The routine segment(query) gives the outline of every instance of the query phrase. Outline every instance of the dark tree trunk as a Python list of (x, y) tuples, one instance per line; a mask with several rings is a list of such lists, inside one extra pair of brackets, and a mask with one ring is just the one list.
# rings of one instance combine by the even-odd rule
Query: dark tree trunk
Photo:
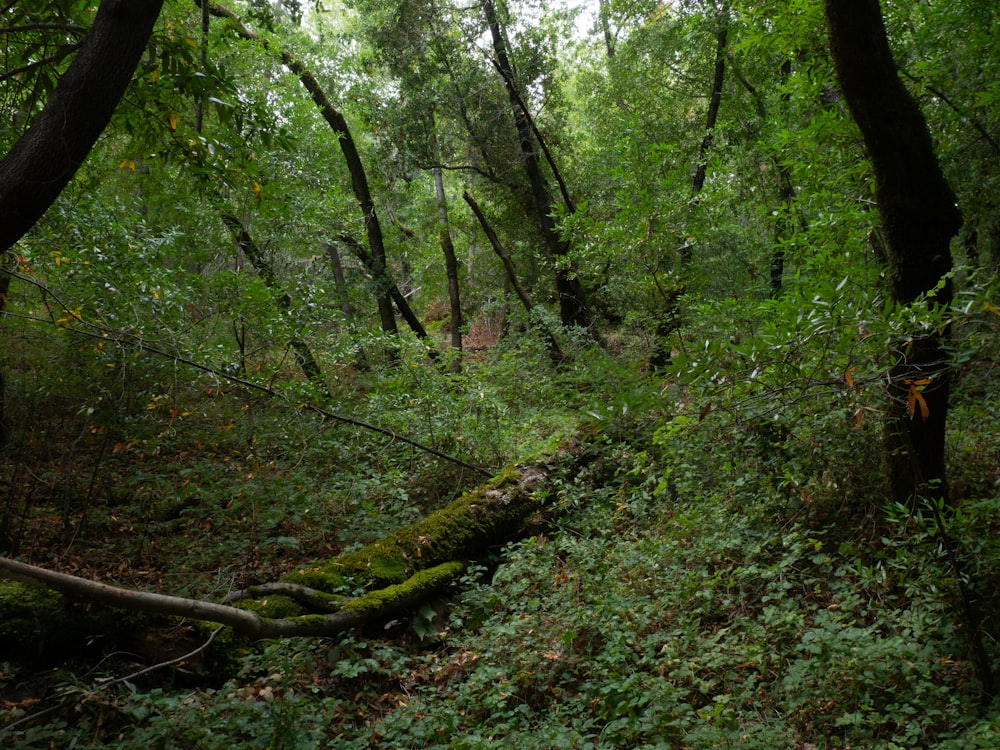
[(497, 67), (501, 74), (510, 100), (536, 216), (540, 226), (547, 258), (554, 264), (556, 287), (559, 298), (562, 324), (590, 329), (594, 324), (580, 280), (566, 264), (565, 258), (569, 250), (569, 243), (560, 237), (553, 215), (553, 206), (536, 151), (532, 123), (516, 86), (512, 68), (506, 49), (506, 45), (492, 0), (482, 0), (482, 5), (490, 30)]
[[(878, 0), (827, 0), (826, 8), (830, 29), (830, 42), (844, 98), (861, 131), (874, 168), (877, 201), (887, 243), (891, 299), (905, 305), (933, 292), (936, 304), (949, 305), (953, 288), (946, 276), (952, 267), (950, 243), (963, 223), (954, 196), (939, 167), (922, 112), (899, 79), (887, 40)], [(922, 335), (900, 349), (898, 362), (893, 370), (890, 389), (894, 404), (888, 430), (893, 491), (900, 502), (910, 502), (915, 495), (928, 492), (937, 498), (947, 494), (944, 455), (949, 386), (949, 365), (941, 335)], [(921, 398), (926, 404), (926, 418), (915, 408)]]
[[(770, 285), (772, 296), (778, 297), (782, 289), (785, 258), (784, 248), (782, 242), (792, 231), (795, 192), (793, 186), (791, 172), (788, 166), (780, 157), (775, 159), (779, 181), (779, 195), (781, 206), (775, 234), (775, 239), (770, 268)], [(781, 74), (782, 84), (787, 84), (792, 72), (792, 65), (791, 60), (786, 60), (781, 67)], [(786, 104), (790, 101), (790, 95), (786, 90), (781, 96), (782, 102)]]
[[(808, 231), (808, 224), (801, 212), (795, 217), (794, 202), (795, 194), (790, 167), (782, 161), (781, 154), (776, 154), (772, 159), (778, 179), (778, 194), (781, 205), (776, 223), (769, 272), (769, 282), (772, 296), (777, 297), (782, 290), (785, 261), (785, 253), (782, 240), (793, 233), (794, 218), (798, 218), (798, 224), (803, 232)], [(768, 111), (762, 95), (734, 64), (733, 71), (737, 78), (754, 100), (758, 118), (764, 127), (769, 121)], [(786, 60), (780, 68), (782, 84), (786, 84), (792, 72), (792, 60)], [(790, 101), (790, 94), (786, 91), (780, 95), (781, 103), (786, 104)]]
[(453, 366), (456, 372), (461, 370), (462, 336), (463, 319), (460, 296), (458, 263), (448, 221), (447, 203), (443, 180), (443, 172), (439, 166), (433, 169), (439, 216), (439, 234), (442, 251), (444, 256), (450, 306), (450, 328), (451, 346), (457, 355), (454, 361)]
[(467, 202), (494, 251), (500, 259), (504, 267), (507, 278), (526, 311), (530, 313), (533, 307), (532, 301), (518, 279), (514, 265), (508, 254), (475, 199), (466, 190), (463, 194), (463, 199)]
[[(417, 337), (426, 342), (428, 338), (426, 330), (408, 303), (405, 297), (391, 278), (386, 278), (389, 300), (394, 303), (397, 309), (412, 331)], [(372, 255), (366, 251), (363, 245), (348, 234), (342, 233), (336, 238), (350, 249), (355, 256), (365, 267), (374, 279), (378, 278), (379, 267)], [(429, 355), (435, 360), (437, 352), (429, 348)]]
[[(697, 205), (707, 176), (708, 161), (722, 100), (722, 92), (725, 76), (729, 21), (728, 7), (724, 5), (717, 13), (716, 48), (712, 87), (706, 117), (705, 131), (700, 145), (698, 161), (692, 181), (692, 205)], [(680, 249), (679, 253), (681, 268), (685, 267), (690, 263), (692, 254), (692, 243), (685, 243)]]
[(718, 27), (716, 31), (716, 49), (712, 88), (706, 118), (705, 132), (699, 151), (699, 160), (692, 183), (693, 192), (696, 196), (703, 189), (707, 173), (708, 157), (714, 137), (714, 133), (720, 109), (725, 75), (729, 20), (727, 7), (723, 6), (717, 14)]
[(136, 69), (162, 5), (162, 0), (103, 0), (84, 42), (35, 121), (0, 162), (0, 253), (5, 253), (37, 222), (71, 179), (109, 122)]
[[(284, 314), (290, 310), (292, 300), (290, 295), (283, 290), (270, 262), (264, 253), (257, 245), (243, 222), (233, 215), (225, 214), (220, 218), (230, 231), (238, 247), (253, 266), (264, 283), (275, 295), (278, 307)], [(308, 380), (321, 391), (328, 400), (332, 398), (324, 375), (307, 342), (295, 334), (289, 341), (297, 362)]]
[(340, 309), (344, 315), (350, 317), (357, 312), (349, 300), (345, 275), (343, 266), (338, 248), (335, 244), (331, 243), (326, 245), (326, 253), (331, 265), (334, 277), (336, 292)]
[[(825, 0), (833, 58), (845, 100), (863, 136), (874, 170), (878, 206), (885, 233), (891, 298), (900, 305), (910, 304), (927, 294), (935, 305), (948, 306), (952, 299), (950, 244), (963, 222), (954, 195), (939, 166), (925, 120), (914, 99), (900, 81), (888, 43), (879, 0)], [(890, 374), (891, 411), (888, 416), (886, 434), (892, 488), (897, 502), (920, 504), (931, 510), (939, 539), (952, 569), (960, 596), (964, 628), (968, 636), (984, 703), (991, 703), (994, 693), (993, 667), (983, 642), (983, 614), (972, 590), (959, 547), (946, 528), (941, 501), (949, 499), (945, 467), (945, 436), (951, 363), (945, 345), (946, 332), (918, 333), (898, 346), (897, 361)]]

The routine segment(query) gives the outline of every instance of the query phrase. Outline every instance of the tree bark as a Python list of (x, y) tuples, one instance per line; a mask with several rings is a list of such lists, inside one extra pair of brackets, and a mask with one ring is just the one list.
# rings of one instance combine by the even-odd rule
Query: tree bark
[(502, 263), (508, 280), (526, 311), (530, 313), (533, 307), (532, 301), (518, 279), (514, 265), (508, 254), (475, 199), (467, 191), (463, 193), (463, 198), (470, 207), (492, 248)]
[[(102, 0), (90, 29), (76, 54), (34, 122), (0, 162), (0, 264), (5, 267), (13, 263), (12, 248), (43, 215), (70, 181), (108, 124), (135, 71), (161, 9), (163, 0)], [(0, 447), (7, 437), (2, 365), (0, 361)], [(11, 277), (0, 268), (0, 321), (6, 306)]]
[(442, 167), (436, 166), (433, 171), (439, 216), (439, 238), (445, 262), (445, 269), (448, 286), (450, 309), (450, 330), (451, 346), (456, 355), (452, 365), (455, 372), (460, 372), (462, 364), (461, 355), (463, 347), (462, 334), (463, 318), (460, 294), (458, 264), (449, 226), (446, 194), (444, 188)]
[(337, 246), (333, 242), (326, 245), (326, 253), (331, 265), (334, 277), (336, 291), (339, 304), (342, 313), (346, 316), (351, 317), (357, 312), (349, 300), (345, 275), (343, 266)]
[(725, 78), (726, 56), (729, 23), (728, 8), (724, 5), (717, 13), (716, 47), (712, 88), (706, 118), (705, 132), (699, 150), (699, 161), (692, 182), (693, 193), (696, 195), (702, 191), (707, 176), (708, 156), (714, 137), (714, 133), (721, 105), (722, 91)]
[[(405, 297), (391, 278), (387, 278), (389, 298), (395, 305), (400, 314), (417, 337), (425, 341), (429, 338), (426, 330), (410, 306)], [(342, 233), (336, 238), (349, 248), (355, 256), (365, 267), (374, 279), (378, 280), (379, 267), (372, 254), (368, 253), (362, 244), (348, 234)]]
[(569, 251), (569, 243), (560, 237), (553, 216), (553, 206), (540, 166), (540, 161), (535, 150), (532, 126), (526, 109), (517, 89), (512, 67), (506, 49), (506, 44), (492, 0), (480, 0), (490, 31), (497, 67), (501, 74), (510, 100), (526, 173), (531, 191), (536, 217), (539, 223), (547, 258), (554, 266), (556, 286), (560, 304), (560, 312), (563, 325), (592, 329), (594, 323), (581, 282), (571, 268), (567, 267), (566, 258)]

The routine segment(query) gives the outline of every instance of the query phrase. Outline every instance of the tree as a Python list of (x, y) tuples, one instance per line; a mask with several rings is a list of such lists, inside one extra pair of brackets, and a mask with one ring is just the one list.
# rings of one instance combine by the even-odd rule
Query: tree
[[(507, 51), (507, 43), (494, 5), (492, 0), (482, 0), (482, 6), (491, 36), (495, 58), (494, 63), (502, 78), (509, 98), (522, 155), (524, 169), (529, 183), (535, 216), (539, 223), (547, 258), (555, 267), (555, 277), (560, 306), (561, 318), (564, 325), (591, 328), (594, 323), (581, 281), (568, 263), (569, 243), (559, 235), (554, 216), (554, 206), (541, 167), (541, 163), (536, 148), (548, 152), (532, 124), (530, 115), (518, 87)], [(566, 208), (572, 212), (572, 204), (564, 185), (561, 192), (569, 204)]]
[(109, 122), (132, 77), (162, 6), (163, 0), (102, 0), (90, 30), (56, 88), (33, 124), (0, 162), (0, 253), (5, 253), (35, 224), (72, 178)]
[[(934, 306), (947, 307), (952, 298), (950, 243), (963, 223), (955, 197), (940, 168), (925, 121), (916, 102), (899, 79), (877, 0), (847, 3), (843, 0), (827, 0), (826, 10), (830, 28), (830, 44), (845, 100), (862, 134), (874, 169), (877, 202), (887, 242), (891, 299), (902, 306), (912, 304), (926, 296)], [(894, 495), (901, 502), (909, 502), (916, 496), (946, 497), (947, 491), (944, 450), (950, 376), (943, 331), (914, 335), (910, 341), (900, 343), (897, 363), (890, 376), (890, 392), (894, 405), (887, 434)]]
[[(953, 299), (950, 244), (963, 223), (954, 195), (941, 170), (925, 120), (917, 104), (899, 78), (889, 44), (878, 0), (825, 0), (831, 48), (843, 95), (864, 139), (874, 170), (877, 203), (885, 234), (891, 299), (901, 307), (924, 301), (938, 309), (948, 308)], [(945, 434), (952, 367), (946, 347), (947, 329), (915, 332), (907, 341), (900, 342), (889, 378), (890, 410), (886, 430), (891, 485), (897, 503), (929, 506), (959, 587), (965, 619), (985, 703), (993, 699), (994, 687), (992, 667), (982, 639), (983, 616), (969, 588), (968, 577), (955, 544), (944, 524), (941, 505), (948, 497), (945, 457)]]

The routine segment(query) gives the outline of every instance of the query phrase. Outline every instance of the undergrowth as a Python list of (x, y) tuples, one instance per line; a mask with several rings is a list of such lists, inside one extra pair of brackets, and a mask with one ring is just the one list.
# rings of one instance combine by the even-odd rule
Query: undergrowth
[[(957, 586), (929, 512), (888, 503), (874, 396), (851, 393), (820, 406), (808, 398), (775, 406), (728, 378), (723, 364), (707, 385), (673, 380), (692, 360), (681, 356), (666, 378), (583, 352), (556, 368), (539, 341), (509, 346), (462, 378), (410, 364), (373, 371), (351, 412), (486, 466), (522, 459), (572, 433), (591, 445), (574, 470), (553, 483), (549, 525), (472, 566), (447, 600), (427, 602), (409, 618), (331, 639), (280, 641), (232, 650), (227, 672), (193, 662), (160, 677), (110, 682), (138, 665), (126, 658), (101, 663), (88, 674), (71, 662), (47, 672), (0, 663), (0, 684), (10, 708), (2, 740), (16, 747), (293, 748), (810, 748), (990, 748), (1000, 745), (1000, 712), (983, 704), (957, 611)], [(229, 397), (198, 381), (172, 390), (169, 398), (146, 402), (115, 428), (113, 448), (101, 459), (116, 481), (68, 505), (25, 492), (19, 517), (26, 528), (77, 529), (63, 553), (99, 551), (101, 531), (124, 524), (134, 583), (157, 560), (178, 563), (155, 580), (174, 592), (218, 595), (243, 582), (271, 578), (287, 566), (362, 544), (435, 508), (478, 479), (385, 441), (284, 408)], [(951, 458), (959, 502), (943, 511), (987, 615), (987, 636), (997, 636), (996, 570), (1000, 569), (996, 511), (998, 426), (991, 412), (959, 393), (952, 421)], [(725, 351), (737, 371), (755, 352)]]

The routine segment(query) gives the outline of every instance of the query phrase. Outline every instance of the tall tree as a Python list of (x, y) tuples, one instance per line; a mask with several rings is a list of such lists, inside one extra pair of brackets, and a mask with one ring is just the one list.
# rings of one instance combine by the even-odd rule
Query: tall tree
[[(955, 196), (941, 171), (922, 112), (899, 78), (886, 33), (879, 0), (826, 0), (825, 6), (830, 32), (830, 44), (840, 85), (849, 108), (862, 133), (874, 169), (877, 202), (885, 234), (891, 298), (900, 305), (910, 305), (925, 296), (933, 306), (946, 307), (952, 302), (950, 242), (961, 229), (962, 219)], [(888, 385), (892, 402), (886, 432), (892, 489), (898, 503), (925, 503), (933, 513), (938, 535), (954, 573), (984, 703), (991, 702), (995, 691), (993, 669), (983, 639), (983, 615), (973, 594), (958, 547), (944, 524), (940, 501), (948, 499), (945, 458), (945, 435), (950, 383), (950, 358), (945, 346), (946, 331), (917, 332), (898, 346), (897, 360), (891, 371)]]
[[(947, 276), (952, 267), (950, 243), (961, 227), (962, 219), (954, 195), (939, 166), (921, 109), (899, 79), (887, 38), (878, 0), (826, 0), (831, 49), (844, 98), (861, 132), (874, 169), (877, 203), (887, 242), (891, 299), (904, 306), (930, 294), (935, 305), (947, 306), (952, 300), (952, 285)], [(902, 346), (890, 382), (894, 408), (887, 427), (893, 491), (899, 501), (909, 502), (915, 495), (930, 493), (939, 498), (947, 493), (944, 450), (949, 390), (949, 364), (942, 333), (917, 334)]]
[[(521, 94), (518, 89), (513, 67), (507, 52), (507, 45), (493, 0), (482, 0), (482, 6), (490, 32), (495, 58), (494, 62), (503, 79), (509, 97), (522, 154), (523, 164), (530, 188), (534, 211), (540, 226), (547, 258), (555, 267), (556, 284), (560, 305), (561, 319), (564, 325), (590, 328), (594, 323), (582, 284), (568, 264), (569, 243), (560, 236), (553, 214), (554, 208), (542, 169), (537, 149), (542, 147)], [(568, 193), (563, 189), (564, 199), (568, 202)]]

